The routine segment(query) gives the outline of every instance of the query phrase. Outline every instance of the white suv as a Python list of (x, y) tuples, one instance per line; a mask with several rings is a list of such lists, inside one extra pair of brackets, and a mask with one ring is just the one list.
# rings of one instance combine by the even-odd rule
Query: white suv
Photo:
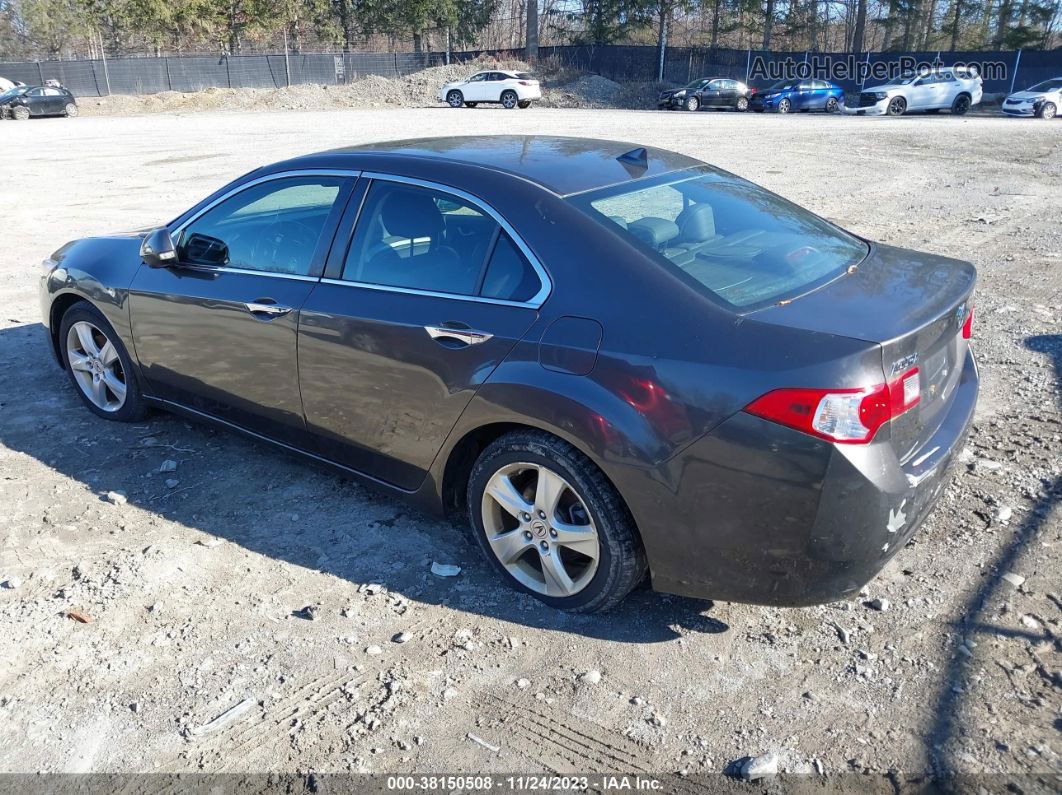
[(540, 82), (525, 72), (493, 70), (477, 73), (466, 79), (445, 84), (438, 92), (437, 99), (457, 108), (463, 106), (474, 107), (481, 102), (499, 103), (508, 109), (529, 107), (533, 101), (541, 98)]
[(954, 115), (964, 115), (972, 106), (980, 103), (982, 96), (982, 80), (977, 73), (964, 67), (943, 68), (903, 74), (879, 86), (864, 88), (860, 94), (857, 106), (845, 106), (845, 113), (853, 115), (881, 115), (898, 116), (910, 111), (937, 112), (942, 109), (949, 109)]

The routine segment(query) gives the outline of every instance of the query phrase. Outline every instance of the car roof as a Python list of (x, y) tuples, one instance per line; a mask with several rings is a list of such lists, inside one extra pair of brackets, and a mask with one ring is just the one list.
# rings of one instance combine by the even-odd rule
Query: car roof
[[(411, 139), (358, 145), (333, 150), (284, 162), (283, 167), (294, 168), (307, 165), (341, 167), (369, 170), (385, 167), (388, 161), (402, 165), (406, 175), (411, 175), (409, 167), (419, 161), (426, 165), (444, 163), (473, 170), (483, 168), (521, 178), (562, 196), (703, 165), (703, 161), (671, 151), (632, 143), (587, 138), (533, 135), (501, 135), (497, 136), (458, 136)], [(468, 173), (471, 182), (475, 175)], [(640, 159), (644, 148), (644, 160)]]

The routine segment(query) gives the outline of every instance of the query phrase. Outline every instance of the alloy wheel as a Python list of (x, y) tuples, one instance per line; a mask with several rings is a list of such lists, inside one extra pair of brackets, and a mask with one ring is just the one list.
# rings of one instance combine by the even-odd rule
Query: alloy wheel
[(68, 103), (65, 107), (65, 115), (72, 118), (78, 116), (79, 112), (78, 106), (73, 103)]
[(450, 91), (447, 97), (447, 103), (453, 108), (460, 108), (463, 103), (463, 96), (460, 91)]
[(71, 325), (67, 335), (66, 348), (68, 362), (77, 384), (87, 398), (96, 406), (105, 412), (115, 412), (121, 409), (125, 402), (127, 393), (126, 375), (116, 347), (98, 327), (86, 321), (79, 321)]
[(515, 92), (507, 91), (501, 96), (501, 101), (504, 108), (509, 109), (515, 108), (518, 102), (518, 98)]
[(901, 97), (895, 97), (890, 102), (888, 106), (888, 115), (898, 116), (903, 114), (906, 109), (906, 101)]
[(744, 111), (748, 110), (749, 102), (747, 98), (742, 97), (738, 99), (736, 106), (738, 111)]
[(489, 480), (483, 492), (481, 510), (484, 530), (490, 549), (512, 577), (532, 591), (549, 597), (568, 597), (580, 592), (594, 577), (601, 555), (601, 547), (596, 526), (582, 498), (566, 480), (544, 465), (529, 463), (512, 463), (499, 468)]
[(1056, 104), (1048, 102), (1042, 107), (1040, 115), (1044, 119), (1053, 119), (1057, 113)]
[(779, 103), (777, 108), (779, 113), (788, 113), (790, 110), (791, 104), (789, 99), (782, 99)]
[(827, 113), (834, 113), (838, 110), (839, 104), (838, 100), (834, 97), (830, 97), (827, 101), (825, 108)]

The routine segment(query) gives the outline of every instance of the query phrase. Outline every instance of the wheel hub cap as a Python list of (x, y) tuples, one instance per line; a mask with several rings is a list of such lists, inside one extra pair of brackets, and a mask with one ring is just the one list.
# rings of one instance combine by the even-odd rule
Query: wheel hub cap
[(569, 483), (548, 467), (528, 462), (503, 466), (490, 478), (482, 498), (481, 513), (485, 532), (492, 551), (511, 576), (527, 588), (537, 593), (554, 597), (572, 596), (585, 588), (596, 572), (600, 553), (600, 544), (596, 528), (582, 499)]

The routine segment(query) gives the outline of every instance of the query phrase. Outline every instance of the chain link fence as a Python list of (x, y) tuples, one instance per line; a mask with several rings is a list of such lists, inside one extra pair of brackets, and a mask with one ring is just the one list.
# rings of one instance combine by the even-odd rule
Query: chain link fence
[[(368, 75), (398, 77), (448, 62), (466, 62), (482, 56), (522, 58), (522, 49), (493, 49), (456, 52), (303, 54), (264, 54), (221, 56), (194, 55), (159, 57), (133, 57), (63, 61), (0, 62), (0, 78), (36, 85), (54, 78), (78, 96), (101, 96), (109, 94), (148, 94), (166, 91), (192, 92), (211, 87), (244, 88), (276, 88), (300, 84), (346, 84)], [(765, 87), (781, 77), (782, 68), (804, 65), (812, 76), (833, 80), (849, 92), (858, 92), (865, 82), (861, 72), (878, 65), (897, 65), (907, 58), (912, 63), (942, 63), (995, 64), (1001, 68), (983, 72), (985, 94), (994, 95), (1020, 89), (1062, 74), (1062, 50), (1011, 52), (803, 53), (692, 47), (668, 47), (661, 68), (665, 83), (685, 83), (700, 77), (731, 77)], [(568, 69), (598, 74), (616, 81), (654, 81), (661, 70), (658, 48), (652, 46), (600, 45), (540, 46), (539, 59)], [(838, 67), (847, 68), (847, 75), (839, 74)]]

